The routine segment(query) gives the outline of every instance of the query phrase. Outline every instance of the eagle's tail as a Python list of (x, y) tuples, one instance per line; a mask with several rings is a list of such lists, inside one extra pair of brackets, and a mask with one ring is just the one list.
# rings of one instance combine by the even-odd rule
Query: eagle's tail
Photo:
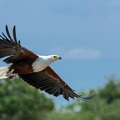
[(0, 79), (8, 78), (7, 73), (9, 69), (10, 68), (6, 66), (4, 67), (0, 67)]
[(13, 79), (17, 78), (17, 74), (15, 74), (13, 69), (10, 70), (8, 66), (4, 66), (6, 67), (0, 67), (0, 81), (1, 79), (10, 78), (8, 79)]

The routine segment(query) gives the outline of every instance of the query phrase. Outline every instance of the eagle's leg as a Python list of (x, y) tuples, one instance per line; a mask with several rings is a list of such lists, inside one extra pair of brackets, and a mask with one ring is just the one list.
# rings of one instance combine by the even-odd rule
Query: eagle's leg
[(12, 70), (8, 71), (6, 75), (9, 79), (13, 79), (16, 78), (16, 74), (12, 73), (14, 72), (13, 68)]

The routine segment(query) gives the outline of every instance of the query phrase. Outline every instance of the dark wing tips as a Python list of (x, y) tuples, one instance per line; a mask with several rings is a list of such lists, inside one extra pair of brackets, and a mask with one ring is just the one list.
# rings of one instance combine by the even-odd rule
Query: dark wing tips
[(87, 96), (83, 97), (85, 96), (81, 96), (77, 99), (79, 100), (86, 101), (88, 101), (92, 99), (97, 95), (95, 94), (91, 94), (93, 95)]
[(64, 91), (63, 97), (67, 100), (69, 101), (69, 98), (75, 99), (79, 99), (80, 97), (81, 96), (72, 91)]
[(13, 38), (16, 43), (17, 43), (16, 30), (16, 26), (14, 24), (13, 31)]
[(63, 96), (65, 99), (69, 101), (69, 97), (70, 98), (80, 101), (78, 100), (84, 101), (88, 101), (92, 99), (97, 95), (95, 94), (93, 94), (89, 96), (84, 96), (76, 94), (73, 90), (69, 90), (67, 89), (63, 91)]
[(6, 32), (9, 39), (9, 40), (13, 41), (13, 40), (9, 32), (8, 26), (6, 25), (5, 29), (6, 27)]
[(4, 41), (5, 39), (8, 40), (7, 36), (2, 32), (3, 37), (2, 35), (1, 37)]
[(16, 26), (14, 24), (13, 28), (13, 32), (12, 35), (13, 33), (13, 38), (12, 38), (10, 33), (9, 30), (8, 25), (5, 26), (6, 32), (6, 36), (2, 31), (2, 35), (0, 35), (0, 37), (3, 41), (4, 40), (11, 42), (12, 44), (16, 43), (16, 44), (20, 45), (20, 41), (17, 41), (16, 32)]

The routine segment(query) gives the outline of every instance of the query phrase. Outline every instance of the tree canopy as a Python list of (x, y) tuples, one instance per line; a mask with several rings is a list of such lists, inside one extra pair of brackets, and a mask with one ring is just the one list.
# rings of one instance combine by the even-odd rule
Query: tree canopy
[(38, 119), (45, 120), (46, 118), (46, 114), (54, 109), (54, 103), (52, 99), (48, 98), (42, 93), (40, 93), (40, 91), (35, 89), (31, 86), (28, 85), (23, 81), (19, 79), (13, 80), (6, 79), (0, 83), (0, 116), (1, 120), (40, 120)]
[(56, 110), (56, 106), (53, 100), (49, 98), (43, 93), (42, 93), (38, 90), (34, 89), (34, 88), (18, 78), (19, 79), (14, 80), (10, 80), (8, 79), (0, 81), (0, 120), (120, 120), (120, 81), (115, 78), (109, 79), (108, 78), (108, 82), (103, 88), (99, 88), (95, 90), (88, 91), (88, 93), (84, 93), (89, 95), (90, 93), (95, 92), (97, 93), (97, 96), (93, 99), (87, 102), (76, 101), (72, 102), (64, 107), (59, 108), (61, 109)]

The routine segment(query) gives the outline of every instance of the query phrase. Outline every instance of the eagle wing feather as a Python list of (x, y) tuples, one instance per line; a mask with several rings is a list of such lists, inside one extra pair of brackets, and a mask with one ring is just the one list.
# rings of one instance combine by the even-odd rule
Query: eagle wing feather
[(17, 41), (16, 32), (16, 28), (14, 25), (13, 30), (13, 39), (11, 36), (8, 29), (8, 27), (6, 24), (6, 36), (3, 32), (1, 36), (0, 34), (0, 58), (8, 56), (10, 57), (7, 57), (4, 61), (4, 62), (9, 63), (13, 63), (19, 61), (17, 60), (25, 59), (29, 59), (32, 63), (38, 56), (31, 51), (26, 48), (25, 48), (20, 45), (20, 41), (18, 39)]

